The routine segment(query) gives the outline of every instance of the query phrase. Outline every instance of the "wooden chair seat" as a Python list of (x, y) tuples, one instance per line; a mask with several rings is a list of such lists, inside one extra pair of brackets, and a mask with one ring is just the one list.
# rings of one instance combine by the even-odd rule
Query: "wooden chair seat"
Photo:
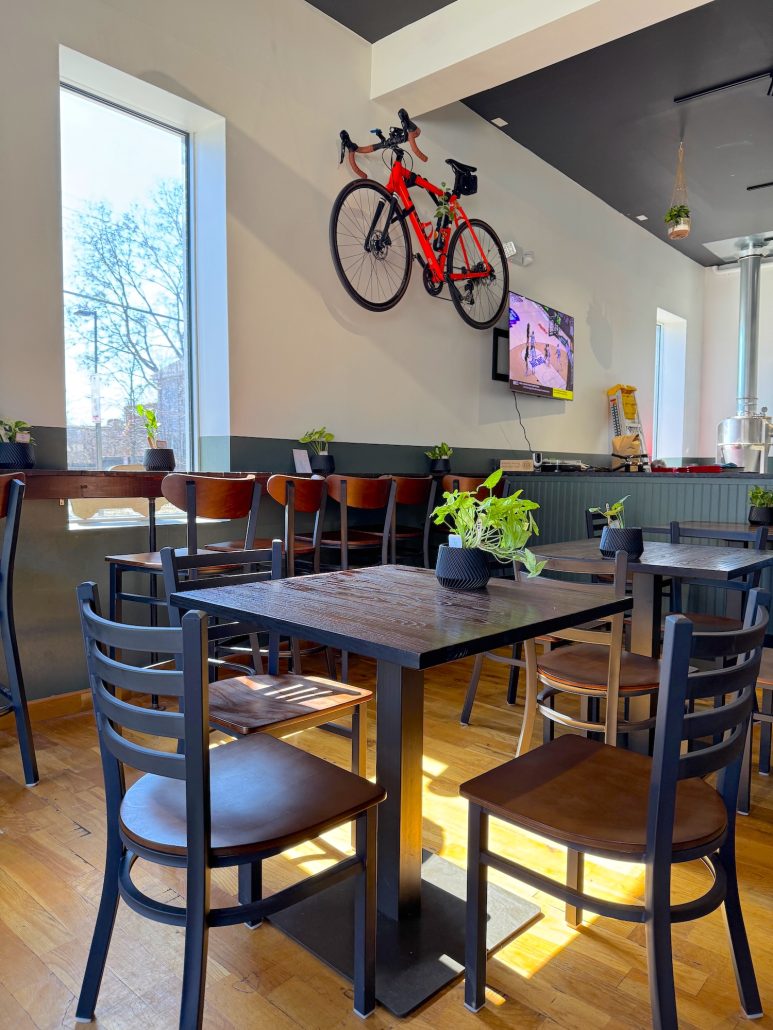
[[(129, 554), (113, 555), (106, 556), (105, 561), (109, 563), (113, 563), (130, 567), (142, 568), (160, 572), (162, 571), (162, 565), (159, 551)], [(204, 555), (208, 553), (208, 549), (197, 549), (196, 555)], [(187, 548), (177, 548), (175, 553), (182, 554), (187, 554)]]
[[(359, 549), (381, 547), (383, 534), (377, 534), (361, 529), (348, 529), (348, 548), (353, 549)], [(321, 547), (340, 549), (342, 545), (342, 539), (340, 531), (324, 532), (321, 538)], [(300, 534), (297, 539), (305, 542), (311, 542), (311, 538)]]
[[(468, 800), (512, 824), (566, 846), (633, 860), (646, 850), (647, 819), (652, 761), (646, 756), (574, 735), (566, 735), (463, 784), (459, 791)], [(727, 812), (721, 796), (702, 779), (689, 779), (678, 783), (673, 838), (674, 853), (703, 846), (722, 837), (727, 827)]]
[[(213, 859), (223, 859), (281, 850), (313, 838), (383, 800), (385, 793), (379, 786), (279, 740), (261, 733), (214, 748), (209, 751)], [(186, 806), (185, 781), (146, 773), (128, 789), (121, 804), (120, 819), (122, 833), (128, 841), (159, 852), (182, 857), (186, 852)]]
[[(246, 548), (244, 540), (232, 540), (215, 543), (205, 545), (205, 549), (209, 551), (216, 551), (228, 553), (242, 551)], [(295, 541), (295, 555), (314, 553), (314, 545), (309, 538), (303, 538), (296, 536)], [(271, 538), (257, 538), (254, 542), (251, 549), (257, 549), (270, 548), (272, 543)], [(286, 549), (284, 543), (282, 544), (283, 551)]]
[[(577, 644), (556, 649), (540, 656), (537, 663), (540, 677), (564, 691), (606, 693), (608, 688), (609, 662), (609, 648), (599, 644)], [(656, 659), (624, 651), (621, 658), (620, 677), (620, 692), (629, 694), (644, 693), (658, 689), (660, 674), (660, 662)]]
[(374, 697), (371, 691), (320, 677), (288, 675), (266, 675), (230, 677), (211, 684), (209, 690), (209, 722), (228, 733), (243, 736), (261, 731), (282, 737), (289, 732), (332, 720), (349, 712), (353, 707), (367, 702)]
[(741, 629), (743, 625), (742, 620), (730, 617), (697, 612), (686, 611), (680, 614), (682, 614), (693, 623), (696, 632), (712, 632), (737, 631)]

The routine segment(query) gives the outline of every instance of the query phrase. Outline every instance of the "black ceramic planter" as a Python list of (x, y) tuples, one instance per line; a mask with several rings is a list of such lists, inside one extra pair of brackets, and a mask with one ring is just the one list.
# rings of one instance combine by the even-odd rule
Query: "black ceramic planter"
[(30, 469), (34, 467), (35, 463), (34, 445), (27, 443), (16, 443), (2, 442), (0, 445), (0, 468), (7, 469)]
[(333, 473), (335, 468), (334, 459), (330, 454), (310, 454), (310, 466), (313, 473), (328, 475)]
[(763, 507), (751, 506), (749, 510), (748, 520), (750, 524), (759, 525), (773, 525), (773, 508), (769, 507)]
[(599, 546), (602, 556), (613, 559), (618, 551), (625, 551), (631, 560), (637, 560), (641, 557), (644, 547), (642, 532), (642, 528), (622, 528), (605, 526), (602, 532)]
[(175, 459), (173, 450), (169, 448), (146, 448), (144, 458), (144, 466), (147, 471), (152, 472), (172, 472), (175, 468)]
[(456, 548), (443, 544), (439, 548), (436, 565), (436, 576), (441, 586), (456, 590), (476, 590), (484, 588), (489, 581), (490, 573), (487, 553), (477, 548)]
[(447, 474), (450, 472), (450, 460), (447, 458), (443, 458), (439, 459), (430, 459), (430, 474), (436, 475)]

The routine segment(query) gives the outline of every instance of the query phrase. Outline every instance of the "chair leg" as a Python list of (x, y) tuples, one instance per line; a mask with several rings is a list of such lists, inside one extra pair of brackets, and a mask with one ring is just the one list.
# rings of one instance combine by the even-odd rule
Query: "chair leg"
[(8, 681), (8, 692), (4, 697), (0, 693), (0, 700), (9, 700), (14, 715), (25, 782), (26, 786), (35, 786), (39, 781), (39, 776), (33, 737), (13, 620), (11, 613), (6, 613), (7, 621), (0, 620), (2, 627), (2, 648), (5, 655)]
[[(771, 759), (771, 732), (773, 728), (770, 722), (763, 721), (760, 725), (760, 739), (759, 772), (764, 775), (770, 775)], [(760, 714), (773, 715), (773, 689), (763, 688), (760, 706)]]
[(751, 777), (752, 755), (754, 722), (752, 718), (749, 722), (740, 773), (739, 791), (736, 808), (738, 813), (748, 815), (750, 811)]
[(535, 642), (531, 640), (525, 643), (526, 665), (526, 687), (522, 725), (516, 750), (516, 758), (527, 752), (531, 749), (531, 742), (537, 710), (537, 704), (538, 686)]
[(337, 679), (337, 672), (335, 652), (333, 648), (327, 647), (325, 649), (325, 658), (328, 678), (335, 680)]
[(727, 877), (727, 889), (723, 910), (731, 946), (731, 953), (741, 1005), (748, 1018), (757, 1018), (763, 1015), (762, 1006), (741, 907), (738, 887), (734, 840), (731, 840), (720, 849), (720, 858)]
[(357, 705), (353, 710), (351, 727), (352, 743), (352, 750), (351, 769), (353, 773), (367, 779), (367, 703)]
[(645, 903), (647, 910), (645, 925), (652, 1024), (654, 1030), (678, 1030), (678, 1024), (673, 967), (670, 906), (670, 868), (658, 876), (658, 871), (648, 867), (646, 874)]
[(203, 1023), (203, 1015), (208, 944), (209, 888), (210, 872), (207, 868), (195, 872), (189, 868), (187, 882), (186, 916), (182, 996), (179, 1027), (183, 1030), (201, 1030)]
[[(260, 860), (249, 864), (238, 866), (238, 899), (241, 904), (248, 904), (262, 899), (262, 862)], [(244, 922), (248, 928), (254, 929), (261, 925), (262, 920)]]
[(119, 899), (118, 879), (120, 862), (123, 855), (123, 848), (116, 832), (109, 831), (102, 891), (94, 930), (75, 1016), (76, 1022), (89, 1022), (93, 1020), (97, 1001), (113, 930)]
[(341, 680), (344, 684), (349, 682), (349, 652), (345, 651), (341, 651)]
[(470, 724), (471, 711), (474, 703), (485, 656), (484, 654), (479, 654), (475, 656), (473, 669), (466, 693), (460, 718), (461, 724), (466, 725)]
[(357, 854), (363, 864), (362, 872), (357, 877), (355, 892), (353, 985), (354, 989), (354, 1012), (364, 1018), (372, 1013), (375, 1007), (375, 965), (377, 918), (376, 865), (377, 808), (373, 807), (356, 819)]
[(292, 669), (293, 674), (298, 676), (302, 674), (302, 659), (300, 642), (298, 638), (291, 638), (291, 647)]
[(470, 804), (468, 816), (468, 840), (465, 955), (465, 1006), (475, 1013), (485, 1006), (487, 900), (487, 867), (481, 861), (481, 851), (488, 848), (488, 814), (477, 805)]
[[(582, 892), (584, 881), (584, 854), (568, 847), (567, 856), (566, 887)], [(565, 918), (568, 925), (575, 928), (581, 925), (583, 920), (583, 909), (567, 903), (565, 911)]]
[[(514, 706), (517, 702), (517, 694), (520, 669), (518, 666), (511, 666), (509, 670), (507, 696), (507, 703)], [(512, 658), (517, 661), (521, 661), (523, 653), (523, 645), (521, 641), (513, 645)]]

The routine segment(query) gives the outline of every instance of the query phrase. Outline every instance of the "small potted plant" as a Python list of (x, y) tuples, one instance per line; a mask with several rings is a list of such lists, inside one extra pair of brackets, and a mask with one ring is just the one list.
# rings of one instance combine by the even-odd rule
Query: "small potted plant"
[(12, 422), (0, 419), (0, 468), (9, 469), (28, 469), (34, 467), (35, 462), (34, 445), (34, 440), (31, 435), (32, 427), (22, 420)]
[(749, 523), (755, 525), (773, 525), (773, 491), (766, 490), (758, 486), (751, 489), (749, 495), (750, 507), (748, 517)]
[(170, 472), (175, 470), (175, 458), (173, 450), (167, 447), (165, 441), (159, 439), (159, 423), (155, 409), (137, 403), (136, 410), (143, 420), (148, 442), (148, 446), (144, 454), (144, 466), (147, 471), (162, 472)]
[(691, 224), (689, 207), (685, 203), (671, 206), (665, 216), (664, 220), (668, 227), (667, 232), (668, 238), (675, 240), (686, 238), (690, 233)]
[(540, 507), (537, 503), (521, 497), (522, 490), (505, 497), (497, 497), (493, 492), (502, 476), (502, 469), (497, 469), (482, 485), (489, 493), (480, 500), (475, 492), (456, 490), (444, 493), (444, 503), (435, 508), (433, 513), (435, 525), (446, 525), (451, 531), (448, 545), (440, 545), (436, 566), (436, 577), (443, 587), (459, 590), (476, 590), (485, 587), (490, 577), (489, 554), (501, 563), (520, 562), (531, 577), (538, 575), (544, 566), (526, 546), (531, 534), (538, 535), (538, 530), (532, 512)]
[(299, 442), (309, 445), (312, 453), (309, 455), (312, 472), (323, 474), (330, 474), (334, 472), (334, 459), (328, 452), (329, 443), (334, 440), (334, 434), (330, 432), (324, 426), (318, 429), (309, 430), (299, 438)]
[(644, 548), (642, 528), (629, 528), (625, 526), (625, 516), (624, 505), (628, 495), (609, 506), (608, 502), (603, 509), (599, 507), (589, 509), (590, 513), (599, 514), (606, 518), (607, 524), (602, 531), (599, 547), (602, 556), (613, 559), (618, 551), (625, 551), (631, 560), (637, 560), (641, 557)]
[(453, 449), (444, 441), (439, 444), (434, 446), (425, 452), (426, 456), (430, 459), (430, 474), (447, 474), (450, 470), (450, 458), (453, 453)]

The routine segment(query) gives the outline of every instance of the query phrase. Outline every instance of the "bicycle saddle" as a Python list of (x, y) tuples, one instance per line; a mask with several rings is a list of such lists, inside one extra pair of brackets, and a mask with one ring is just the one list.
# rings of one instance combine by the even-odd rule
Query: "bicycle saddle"
[(466, 173), (475, 173), (477, 169), (473, 166), (466, 165), (454, 159), (448, 158), (445, 162), (450, 165), (455, 172)]

